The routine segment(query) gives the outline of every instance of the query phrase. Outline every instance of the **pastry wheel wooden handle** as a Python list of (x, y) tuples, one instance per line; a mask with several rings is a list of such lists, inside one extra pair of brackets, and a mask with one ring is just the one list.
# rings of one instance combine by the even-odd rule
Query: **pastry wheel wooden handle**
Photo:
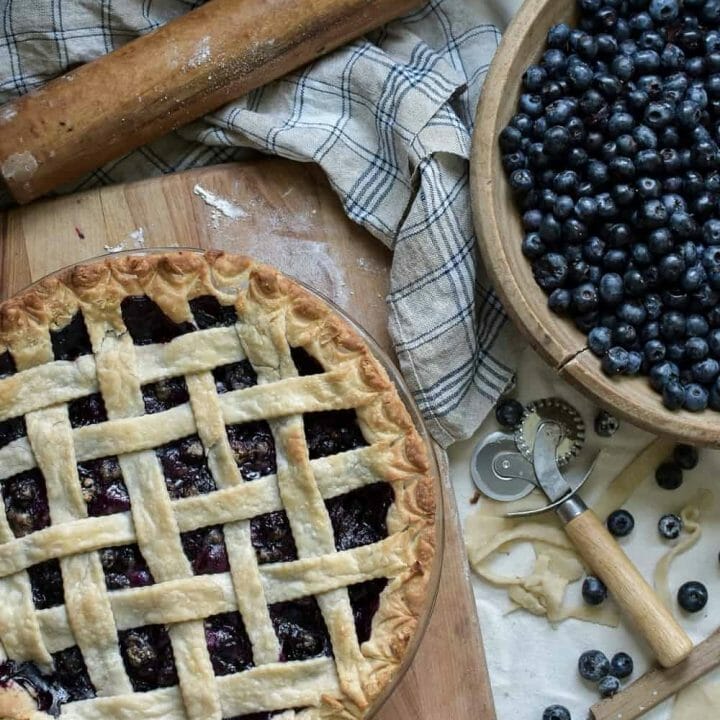
[(95, 61), (81, 67), (20, 98), (0, 107), (0, 177), (18, 203), (27, 202), (187, 123), (365, 33), (419, 5), (421, 0), (212, 0), (197, 9)]
[(661, 601), (598, 518), (579, 498), (573, 497), (558, 509), (558, 514), (566, 523), (565, 529), (580, 554), (596, 575), (601, 578), (620, 607), (642, 634), (652, 649), (659, 663), (666, 668), (675, 666), (689, 655), (693, 647), (692, 641), (678, 623), (669, 610)]

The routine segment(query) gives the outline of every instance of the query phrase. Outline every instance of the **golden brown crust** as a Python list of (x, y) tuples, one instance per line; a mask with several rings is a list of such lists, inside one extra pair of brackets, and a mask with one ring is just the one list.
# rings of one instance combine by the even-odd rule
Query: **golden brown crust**
[[(260, 311), (267, 317), (283, 314), (286, 336), (292, 346), (303, 346), (328, 371), (337, 371), (338, 381), (374, 398), (356, 411), (362, 429), (370, 443), (385, 443), (391, 450), (392, 462), (377, 468), (377, 473), (393, 485), (396, 497), (388, 521), (389, 531), (406, 535), (406, 570), (389, 581), (374, 619), (372, 637), (360, 648), (367, 662), (359, 705), (346, 695), (326, 696), (320, 708), (303, 711), (297, 718), (361, 718), (401, 665), (426, 603), (436, 544), (436, 489), (429, 472), (428, 451), (387, 373), (352, 326), (309, 291), (272, 268), (242, 256), (213, 251), (204, 253), (180, 252), (158, 255), (131, 255), (78, 266), (40, 282), (22, 294), (0, 304), (0, 354), (9, 348), (20, 370), (48, 361), (47, 329), (59, 329), (69, 322), (78, 310), (116, 322), (118, 303), (127, 295), (146, 294), (175, 322), (189, 321), (187, 300), (211, 293), (226, 303), (234, 301), (240, 320)], [(292, 454), (305, 452), (304, 438), (289, 444)], [(0, 692), (0, 702), (13, 703), (10, 694)], [(0, 710), (0, 717), (23, 717)], [(20, 713), (27, 697), (16, 701)]]

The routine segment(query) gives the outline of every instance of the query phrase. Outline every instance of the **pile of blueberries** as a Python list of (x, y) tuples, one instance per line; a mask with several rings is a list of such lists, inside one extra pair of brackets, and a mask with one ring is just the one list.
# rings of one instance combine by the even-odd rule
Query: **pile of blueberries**
[(499, 137), (502, 161), (522, 211), (523, 236), (522, 251), (531, 262), (535, 280), (548, 296), (550, 309), (573, 319), (577, 327), (588, 335), (588, 345), (608, 375), (647, 375), (668, 409), (720, 410), (720, 53), (720, 2), (716, 0), (579, 0), (580, 18), (577, 29), (561, 23), (550, 28), (543, 58), (524, 72), (518, 110)]

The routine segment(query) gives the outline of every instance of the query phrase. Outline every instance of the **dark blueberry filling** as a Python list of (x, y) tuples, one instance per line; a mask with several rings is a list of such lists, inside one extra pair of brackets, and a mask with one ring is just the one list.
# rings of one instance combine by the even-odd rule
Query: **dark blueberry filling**
[(287, 515), (284, 511), (276, 511), (256, 517), (251, 520), (251, 541), (260, 564), (279, 562), (290, 562), (298, 558), (295, 542), (291, 530)]
[(193, 435), (157, 448), (156, 453), (161, 462), (168, 492), (171, 498), (175, 499), (208, 493), (216, 489), (212, 476), (208, 467), (204, 448), (200, 439), (197, 435)]
[(247, 388), (257, 384), (257, 376), (251, 364), (247, 359), (239, 362), (216, 367), (213, 371), (217, 392), (221, 394), (235, 390)]
[(8, 350), (0, 354), (0, 379), (16, 373), (17, 369), (13, 356)]
[(324, 457), (367, 445), (357, 422), (355, 410), (337, 410), (304, 414), (304, 420), (306, 439), (308, 446), (310, 459)]
[(196, 325), (201, 330), (215, 327), (232, 325), (237, 321), (237, 317), (234, 306), (229, 306), (221, 305), (215, 296), (208, 295), (192, 299), (189, 303)]
[(124, 663), (133, 688), (137, 692), (143, 692), (173, 686), (178, 684), (173, 652), (167, 628), (163, 625), (149, 625), (141, 627), (118, 632), (120, 647)]
[(116, 455), (78, 463), (77, 467), (84, 499), (90, 516), (102, 516), (126, 511), (130, 509), (130, 501), (127, 489), (123, 481), (121, 469)]
[(305, 376), (324, 373), (324, 369), (321, 364), (302, 347), (291, 347), (291, 356), (293, 361), (300, 376)]
[(0, 687), (12, 682), (21, 686), (35, 698), (40, 711), (56, 716), (61, 713), (61, 704), (95, 697), (95, 690), (89, 677), (85, 663), (79, 648), (73, 647), (53, 654), (54, 671), (48, 674), (42, 673), (34, 663), (28, 662), (18, 663), (10, 659), (0, 664)]
[(10, 527), (16, 537), (22, 537), (30, 533), (37, 531), (50, 525), (49, 508), (44, 478), (38, 468), (20, 473), (5, 480), (2, 485), (2, 491), (7, 519)]
[(100, 392), (73, 400), (68, 405), (69, 416), (71, 427), (76, 428), (104, 422), (108, 420), (107, 414), (103, 398)]
[(273, 625), (281, 646), (280, 662), (304, 660), (320, 656), (332, 656), (332, 647), (326, 626), (315, 597), (307, 597), (298, 600), (273, 604), (268, 607)]
[(246, 480), (251, 481), (276, 472), (276, 460), (274, 440), (269, 425), (264, 421), (226, 426), (227, 436), (242, 477)]
[(146, 296), (128, 296), (121, 302), (121, 310), (124, 322), (135, 345), (143, 345), (157, 343), (166, 343), (186, 333), (192, 332), (195, 328), (189, 322), (176, 323), (167, 316), (154, 301)]
[(55, 674), (59, 682), (68, 692), (70, 701), (77, 701), (95, 697), (95, 690), (88, 673), (86, 665), (80, 649), (75, 646), (56, 653), (52, 654), (55, 670)]
[(78, 312), (73, 317), (69, 324), (58, 330), (51, 330), (50, 333), (54, 356), (56, 360), (62, 360), (73, 361), (82, 355), (92, 354), (92, 346), (87, 331), (82, 313)]
[(142, 392), (146, 413), (151, 414), (158, 413), (189, 402), (189, 396), (187, 386), (184, 377), (180, 376), (162, 380), (156, 383), (146, 385), (142, 386)]
[(127, 588), (148, 586), (154, 583), (154, 579), (138, 546), (138, 544), (129, 545), (106, 548), (100, 551), (100, 557), (108, 591)]
[(64, 592), (62, 575), (59, 560), (54, 559), (29, 567), (27, 571), (31, 585), (33, 601), (37, 609), (41, 610), (64, 604)]
[(9, 419), (0, 423), (0, 447), (3, 447), (16, 440), (26, 435), (26, 429), (24, 419), (24, 417), (18, 417)]
[(378, 482), (325, 501), (334, 530), (336, 549), (341, 551), (378, 542), (387, 536), (387, 516), (388, 510), (394, 499), (393, 487), (383, 482)]
[(385, 577), (349, 586), (348, 590), (350, 602), (353, 612), (358, 641), (362, 643), (370, 639), (372, 621), (379, 607), (380, 595), (389, 582)]
[(192, 531), (181, 533), (181, 541), (185, 552), (191, 563), (193, 571), (196, 575), (221, 573), (229, 571), (229, 562), (224, 539), (224, 534), (221, 526), (211, 526)]
[(251, 644), (247, 635), (241, 615), (237, 612), (228, 612), (209, 617), (204, 622), (206, 642), (215, 675), (220, 676), (240, 672), (253, 666), (253, 656)]

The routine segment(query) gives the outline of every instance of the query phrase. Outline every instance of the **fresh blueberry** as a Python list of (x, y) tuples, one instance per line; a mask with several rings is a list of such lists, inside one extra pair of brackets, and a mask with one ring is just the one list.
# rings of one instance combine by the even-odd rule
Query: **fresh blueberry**
[(690, 337), (706, 337), (709, 331), (709, 326), (707, 321), (703, 316), (696, 314), (688, 316), (686, 320), (686, 334)]
[(564, 256), (557, 253), (548, 253), (533, 263), (533, 272), (537, 283), (546, 291), (552, 290), (563, 285), (567, 276), (568, 270), (568, 265)]
[(602, 359), (601, 366), (604, 372), (608, 375), (618, 375), (626, 372), (629, 364), (628, 351), (621, 347), (612, 347)]
[(601, 357), (611, 348), (611, 333), (609, 329), (605, 327), (599, 326), (594, 328), (588, 335), (588, 346), (593, 353), (599, 357)]
[(634, 668), (634, 664), (630, 655), (624, 652), (619, 652), (614, 655), (610, 661), (611, 669), (611, 674), (618, 679), (623, 679), (629, 677), (632, 673)]
[(630, 534), (634, 527), (635, 522), (631, 513), (624, 509), (620, 509), (612, 512), (608, 517), (606, 523), (608, 529), (611, 534), (616, 537), (624, 537)]
[(651, 386), (657, 391), (661, 391), (665, 384), (672, 378), (678, 378), (679, 374), (679, 368), (674, 362), (666, 360), (652, 366), (649, 373)]
[(697, 466), (699, 459), (699, 454), (696, 447), (682, 443), (675, 446), (673, 454), (673, 459), (682, 469), (687, 470), (693, 469)]
[(675, 462), (665, 462), (658, 467), (655, 474), (655, 478), (658, 485), (662, 488), (668, 490), (674, 490), (680, 487), (683, 482), (683, 471), (680, 465)]
[(559, 23), (551, 27), (547, 34), (547, 38), (546, 38), (548, 47), (554, 48), (565, 49), (570, 38), (571, 28), (565, 23)]
[(524, 408), (521, 403), (514, 399), (507, 398), (500, 401), (495, 410), (495, 415), (498, 422), (501, 426), (508, 428), (515, 428), (520, 422), (523, 416)]
[(683, 314), (677, 311), (672, 310), (664, 313), (660, 318), (660, 328), (661, 334), (665, 339), (670, 341), (680, 339), (685, 335), (685, 318)]
[(672, 122), (674, 115), (673, 105), (666, 101), (650, 102), (647, 106), (644, 115), (644, 123), (653, 130), (658, 130), (668, 125)]
[(543, 711), (542, 720), (572, 720), (571, 715), (567, 708), (561, 705), (556, 704), (549, 706)]
[(661, 516), (658, 522), (658, 531), (661, 536), (666, 539), (676, 539), (680, 534), (683, 528), (683, 521), (678, 515), (672, 514), (666, 514)]
[(581, 677), (592, 682), (598, 682), (609, 674), (610, 670), (610, 662), (606, 656), (601, 651), (595, 650), (590, 650), (581, 654), (578, 661), (578, 670)]
[(607, 675), (606, 677), (602, 678), (598, 684), (598, 689), (599, 693), (602, 698), (608, 698), (616, 695), (620, 688), (620, 682), (618, 678), (612, 675)]
[(662, 341), (655, 339), (651, 339), (646, 342), (643, 347), (643, 352), (646, 359), (651, 365), (662, 361), (665, 359), (666, 351), (666, 347)]
[(677, 599), (678, 603), (682, 609), (689, 613), (695, 613), (700, 611), (706, 606), (708, 599), (708, 592), (706, 586), (700, 582), (696, 581), (690, 581), (683, 584), (679, 589), (677, 595)]
[(703, 224), (702, 235), (706, 245), (713, 246), (720, 245), (720, 220), (712, 218), (708, 220)]
[(530, 259), (534, 259), (542, 257), (548, 251), (540, 236), (537, 232), (531, 232), (526, 234), (522, 241), (521, 250), (526, 257)]
[(711, 358), (707, 358), (692, 365), (691, 369), (693, 378), (696, 382), (705, 385), (710, 385), (717, 377), (720, 372), (720, 365), (717, 360)]
[(667, 409), (674, 411), (682, 408), (685, 401), (685, 388), (679, 379), (672, 378), (666, 382), (662, 388), (662, 397), (663, 403)]
[(703, 386), (696, 383), (688, 383), (685, 388), (685, 399), (684, 408), (691, 412), (699, 412), (707, 408), (709, 399), (709, 395), (707, 390)]
[(543, 110), (543, 100), (540, 95), (533, 93), (525, 93), (520, 96), (519, 105), (520, 111), (535, 119), (540, 116)]
[(563, 315), (568, 313), (572, 304), (572, 295), (569, 290), (562, 288), (557, 288), (551, 292), (548, 298), (548, 305), (551, 310), (558, 314)]
[(592, 283), (586, 282), (576, 287), (573, 291), (572, 295), (573, 305), (576, 309), (578, 313), (583, 314), (596, 310), (599, 302), (597, 289)]
[(608, 593), (607, 588), (603, 582), (598, 578), (594, 576), (587, 576), (583, 582), (582, 587), (582, 597), (587, 604), (595, 606), (600, 605), (607, 597)]
[(605, 305), (613, 306), (622, 302), (624, 295), (624, 290), (623, 279), (618, 273), (610, 272), (604, 274), (601, 278), (599, 288), (600, 297)]
[(531, 171), (527, 169), (517, 169), (512, 172), (509, 180), (511, 188), (516, 192), (520, 194), (525, 194), (532, 190), (535, 184), (535, 180)]
[(620, 424), (617, 418), (604, 410), (600, 410), (596, 416), (594, 422), (594, 429), (598, 436), (603, 437), (610, 437), (616, 433), (619, 428)]

